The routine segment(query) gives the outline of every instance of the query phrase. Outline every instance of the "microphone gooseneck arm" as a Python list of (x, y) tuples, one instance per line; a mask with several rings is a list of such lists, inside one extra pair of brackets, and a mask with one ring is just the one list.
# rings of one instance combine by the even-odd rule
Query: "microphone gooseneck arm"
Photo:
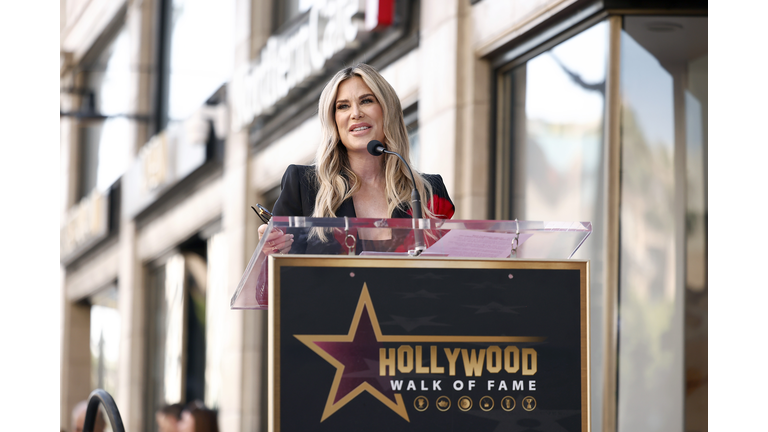
[(389, 154), (397, 156), (403, 163), (406, 168), (407, 168), (412, 181), (413, 189), (412, 187), (411, 201), (411, 205), (413, 212), (414, 218), (422, 219), (422, 209), (421, 205), (420, 196), (416, 188), (415, 179), (409, 166), (405, 161), (400, 154), (384, 149), (383, 152)]
[(411, 206), (413, 219), (414, 239), (414, 250), (408, 252), (417, 257), (426, 249), (422, 230), (417, 227), (417, 220), (423, 218), (420, 196), (416, 187), (416, 183), (411, 168), (401, 155), (396, 152), (390, 151), (385, 148), (382, 143), (377, 140), (373, 140), (368, 143), (367, 148), (369, 153), (374, 156), (379, 156), (385, 153), (397, 156), (407, 169), (412, 181)]

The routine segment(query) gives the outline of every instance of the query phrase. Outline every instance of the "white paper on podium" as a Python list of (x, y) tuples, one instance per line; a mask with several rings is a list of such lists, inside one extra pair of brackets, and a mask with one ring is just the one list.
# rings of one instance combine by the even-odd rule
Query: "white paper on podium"
[[(474, 258), (506, 258), (511, 255), (512, 243), (515, 237), (515, 233), (501, 233), (458, 230), (454, 230), (447, 233), (424, 252), (440, 253), (448, 256)], [(533, 234), (519, 234), (518, 247), (526, 240)]]

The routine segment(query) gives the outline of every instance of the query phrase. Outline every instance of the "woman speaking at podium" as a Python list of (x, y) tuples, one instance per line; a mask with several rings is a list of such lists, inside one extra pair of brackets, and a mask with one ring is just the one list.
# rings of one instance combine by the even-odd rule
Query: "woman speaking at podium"
[[(410, 202), (413, 185), (408, 169), (397, 157), (386, 155), (379, 157), (367, 147), (372, 140), (379, 141), (386, 150), (398, 153), (408, 162), (410, 145), (399, 99), (394, 89), (374, 68), (365, 63), (341, 70), (327, 83), (320, 96), (318, 107), (322, 136), (313, 166), (289, 165), (282, 179), (282, 191), (273, 209), (273, 215), (279, 216), (386, 218), (410, 218), (412, 214)], [(413, 172), (413, 181), (420, 197), (423, 217), (450, 219), (456, 209), (449, 197), (441, 176)], [(307, 242), (340, 248), (339, 242), (327, 236), (322, 230), (314, 230), (309, 239), (294, 238), (294, 234), (273, 230), (263, 248), (265, 253), (287, 253), (293, 248), (307, 253)], [(388, 230), (367, 230), (371, 234), (361, 233), (361, 241), (387, 242)], [(258, 231), (261, 239), (267, 227), (262, 224)]]

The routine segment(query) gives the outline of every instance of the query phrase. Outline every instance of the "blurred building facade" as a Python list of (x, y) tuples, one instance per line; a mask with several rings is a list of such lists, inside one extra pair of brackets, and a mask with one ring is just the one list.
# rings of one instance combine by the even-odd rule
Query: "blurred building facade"
[(258, 219), (249, 207), (257, 202), (271, 207), (279, 193), (281, 175), (289, 163), (311, 164), (319, 138), (317, 102), (323, 84), (341, 67), (363, 60), (379, 69), (400, 95), (417, 170), (442, 174), (461, 219), (591, 220), (595, 231), (575, 258), (591, 260), (591, 422), (593, 431), (707, 430), (707, 1), (552, 0), (61, 0), (61, 238), (62, 288), (61, 428), (67, 430), (72, 407), (99, 386), (114, 395), (128, 431), (156, 431), (154, 412), (163, 404), (199, 399), (219, 411), (220, 428), (226, 432), (266, 430), (266, 312), (229, 310), (229, 300), (257, 242)]

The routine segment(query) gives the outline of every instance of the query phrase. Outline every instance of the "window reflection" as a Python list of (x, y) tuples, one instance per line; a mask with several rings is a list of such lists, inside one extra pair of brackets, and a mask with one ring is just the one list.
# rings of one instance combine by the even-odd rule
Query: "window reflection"
[[(591, 221), (595, 230), (573, 258), (591, 260), (591, 334), (600, 336), (603, 331), (604, 225), (602, 216), (605, 208), (604, 188), (603, 133), (608, 36), (608, 22), (601, 22), (510, 71), (504, 79), (508, 92), (503, 97), (508, 108), (508, 139), (512, 148), (508, 165), (501, 168), (503, 176), (507, 171), (512, 173), (507, 184), (501, 183), (502, 219), (566, 221)], [(591, 343), (591, 389), (603, 389), (603, 343)], [(601, 391), (592, 391), (592, 430), (600, 430), (603, 400)]]
[(113, 285), (92, 296), (89, 300), (91, 304), (90, 315), (90, 341), (91, 363), (91, 387), (104, 389), (111, 394), (116, 394), (117, 388), (120, 333), (120, 315), (117, 308), (117, 287)]
[(530, 220), (569, 220), (594, 221), (601, 160), (602, 133), (606, 60), (606, 23), (601, 23), (534, 58), (513, 72), (516, 82), (518, 106), (524, 102), (524, 112), (518, 112), (512, 127), (515, 139), (514, 168), (517, 192), (512, 203), (512, 217)]
[(635, 16), (625, 18), (621, 41), (621, 223), (618, 423), (620, 431), (673, 430), (685, 424), (687, 430), (706, 430), (706, 293), (694, 299), (689, 291), (702, 293), (706, 286), (706, 170), (706, 76), (707, 18)]
[(619, 423), (621, 431), (664, 430), (675, 414), (681, 410), (681, 395), (667, 386), (680, 378), (675, 368), (676, 358), (671, 339), (664, 336), (673, 334), (675, 323), (675, 269), (674, 202), (675, 195), (674, 168), (674, 101), (672, 77), (651, 54), (624, 32), (621, 39), (622, 53), (621, 85), (622, 99), (621, 133), (622, 151), (620, 299), (619, 368)]
[(106, 191), (125, 171), (132, 157), (131, 121), (123, 116), (132, 111), (130, 91), (131, 87), (130, 42), (128, 29), (124, 27), (93, 63), (87, 66), (86, 87), (93, 92), (93, 106), (86, 109), (107, 117), (105, 120), (94, 121), (83, 124), (80, 133), (81, 162), (80, 197), (88, 195), (94, 188), (100, 191)]
[(186, 119), (209, 99), (219, 87), (227, 81), (232, 74), (234, 63), (234, 36), (235, 4), (234, 0), (219, 0), (214, 2), (205, 0), (172, 0), (172, 10), (169, 24), (170, 45), (168, 105), (168, 121), (182, 121)]
[(420, 170), (420, 148), (419, 133), (418, 112), (418, 108), (417, 104), (414, 104), (404, 110), (404, 122), (406, 126), (410, 146), (409, 150), (410, 158), (410, 163), (413, 169)]
[[(151, 414), (146, 418), (145, 429), (149, 431), (157, 431), (153, 413), (163, 404), (186, 403), (196, 400), (205, 401), (207, 406), (216, 407), (221, 399), (222, 356), (224, 336), (222, 324), (222, 313), (226, 312), (226, 284), (222, 282), (223, 261), (221, 254), (226, 252), (226, 245), (217, 234), (209, 245), (198, 236), (188, 239), (180, 249), (155, 268), (148, 268), (148, 296), (147, 309), (150, 313), (147, 325), (149, 329), (147, 341), (148, 357), (146, 412)], [(214, 266), (209, 268), (207, 256), (209, 250), (214, 253)], [(209, 349), (208, 340), (214, 341)]]
[(169, 259), (166, 265), (165, 296), (164, 301), (166, 319), (164, 325), (166, 334), (164, 350), (163, 383), (164, 402), (170, 404), (184, 400), (182, 392), (183, 387), (184, 337), (184, 314), (185, 302), (184, 277), (185, 273), (183, 256), (176, 254)]
[(227, 333), (225, 324), (229, 313), (229, 293), (226, 274), (227, 270), (227, 246), (225, 234), (217, 233), (208, 240), (207, 247), (208, 262), (206, 300), (207, 307), (205, 319), (207, 348), (206, 352), (205, 393), (205, 405), (209, 407), (219, 407), (222, 396), (224, 365), (224, 354), (226, 350)]

